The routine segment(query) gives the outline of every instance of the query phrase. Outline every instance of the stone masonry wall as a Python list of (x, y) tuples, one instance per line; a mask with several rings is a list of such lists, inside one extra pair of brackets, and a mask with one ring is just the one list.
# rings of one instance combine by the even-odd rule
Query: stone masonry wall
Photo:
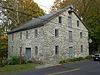
[[(27, 31), (29, 32), (28, 36), (29, 36), (27, 40), (26, 37), (26, 31), (22, 31), (22, 39), (20, 39), (20, 32), (18, 32), (14, 33), (14, 39), (12, 42), (12, 34), (9, 34), (8, 37), (9, 38), (8, 41), (9, 49), (8, 47), (9, 53), (9, 55), (18, 54), (20, 53), (20, 47), (22, 47), (22, 54), (25, 55), (25, 49), (27, 48), (31, 48), (32, 53), (31, 51), (32, 58), (36, 58), (38, 60), (44, 61), (43, 62), (48, 64), (51, 63), (57, 63), (61, 60), (64, 59), (68, 59), (69, 57), (69, 51), (68, 53), (69, 47), (73, 47), (74, 50), (73, 55), (74, 53), (74, 57), (84, 57), (89, 55), (88, 44), (88, 31), (83, 24), (79, 21), (79, 27), (77, 27), (77, 20), (79, 20), (76, 15), (73, 13), (70, 15), (68, 14), (68, 10), (65, 11), (67, 12), (64, 12), (57, 17), (56, 17), (45, 25), (41, 27), (36, 28), (28, 30)], [(72, 31), (73, 37), (73, 41), (71, 42), (69, 42), (68, 36), (68, 32), (71, 31)], [(72, 28), (69, 28), (68, 25), (68, 16), (70, 16), (72, 17)], [(58, 45), (59, 47), (59, 54), (57, 55), (55, 55), (55, 46)], [(57, 37), (55, 37), (55, 29), (58, 29), (59, 31), (59, 36)], [(62, 16), (62, 24), (58, 23), (58, 17), (61, 16)], [(35, 35), (35, 29), (39, 30), (38, 31), (38, 36), (36, 39), (34, 35)], [(38, 46), (38, 53), (36, 56), (35, 51), (35, 46)], [(81, 40), (80, 37), (80, 32), (84, 33), (83, 34), (83, 38)], [(81, 45), (83, 45), (83, 52), (81, 52)], [(12, 48), (13, 45), (13, 50)]]

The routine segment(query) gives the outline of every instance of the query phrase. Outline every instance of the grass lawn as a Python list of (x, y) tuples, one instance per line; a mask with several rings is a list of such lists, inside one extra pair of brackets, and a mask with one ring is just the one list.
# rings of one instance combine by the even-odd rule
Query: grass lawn
[(22, 64), (20, 65), (8, 65), (4, 67), (0, 68), (0, 73), (1, 73), (14, 72), (27, 70), (31, 70), (35, 69), (35, 66), (32, 64)]

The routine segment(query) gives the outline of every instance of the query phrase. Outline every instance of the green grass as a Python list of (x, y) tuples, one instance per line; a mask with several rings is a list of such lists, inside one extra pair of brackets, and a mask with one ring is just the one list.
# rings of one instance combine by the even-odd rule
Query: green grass
[(1, 73), (14, 72), (27, 70), (31, 70), (35, 69), (35, 66), (32, 64), (22, 64), (20, 65), (8, 65), (4, 67), (0, 68), (0, 73)]

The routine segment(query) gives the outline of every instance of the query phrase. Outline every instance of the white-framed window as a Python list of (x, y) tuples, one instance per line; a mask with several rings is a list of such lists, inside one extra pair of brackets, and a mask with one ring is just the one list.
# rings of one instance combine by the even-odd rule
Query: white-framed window
[(59, 45), (55, 46), (55, 55), (58, 55), (59, 53), (59, 46), (57, 46)]
[(39, 54), (38, 53), (38, 46), (35, 46), (35, 55)]
[(59, 35), (59, 30), (57, 29), (55, 29), (55, 37), (58, 37)]
[(72, 17), (68, 16), (68, 27), (71, 28), (72, 28)]
[(73, 40), (72, 35), (72, 31), (69, 31), (69, 42), (72, 42)]
[(62, 18), (63, 17), (59, 16), (59, 23), (62, 23)]
[(35, 38), (39, 37), (38, 36), (38, 31), (39, 30), (35, 29)]

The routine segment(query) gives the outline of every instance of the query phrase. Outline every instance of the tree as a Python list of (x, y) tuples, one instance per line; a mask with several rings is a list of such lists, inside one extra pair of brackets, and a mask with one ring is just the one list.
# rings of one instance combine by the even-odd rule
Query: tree
[(1, 61), (0, 65), (2, 63), (2, 59), (3, 61), (7, 56), (7, 49), (8, 51), (7, 47), (8, 49), (7, 37), (5, 38), (4, 34), (5, 30), (7, 33), (7, 30), (10, 30), (24, 23), (25, 22), (26, 22), (32, 19), (32, 18), (36, 18), (45, 14), (43, 10), (37, 5), (39, 4), (37, 4), (32, 0), (4, 0), (0, 1), (0, 63)]
[(24, 23), (25, 22), (26, 22), (31, 19), (34, 18), (41, 16), (45, 14), (43, 10), (37, 5), (39, 4), (37, 4), (32, 0), (5, 0), (7, 1), (2, 1), (2, 6), (6, 11), (1, 12), (6, 16), (7, 16), (7, 18), (6, 22), (4, 26), (5, 26), (9, 29), (11, 30), (12, 29)]
[(7, 36), (1, 36), (0, 39), (0, 65), (2, 65), (3, 61), (7, 58), (8, 54), (8, 49), (7, 51), (8, 45), (7, 40)]
[(100, 45), (100, 0), (64, 0), (60, 2), (56, 1), (55, 2), (53, 6), (52, 5), (52, 10), (51, 11), (57, 10), (65, 7), (69, 5), (73, 5), (76, 9), (77, 10), (79, 11), (75, 11), (79, 13), (79, 15), (83, 17), (83, 19), (88, 27), (89, 29), (89, 39), (90, 37), (93, 41), (91, 46), (90, 44), (90, 48), (93, 47), (93, 48), (89, 50), (98, 50), (98, 46)]

